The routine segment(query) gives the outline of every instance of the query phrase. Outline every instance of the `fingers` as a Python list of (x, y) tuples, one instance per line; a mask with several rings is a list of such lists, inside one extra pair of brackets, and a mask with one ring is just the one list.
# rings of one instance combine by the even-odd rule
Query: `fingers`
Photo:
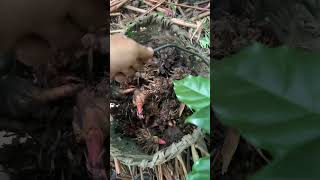
[(74, 95), (83, 88), (83, 85), (81, 84), (67, 84), (69, 85), (64, 85), (57, 87), (49, 89), (41, 90), (35, 90), (33, 93), (33, 98), (39, 102), (45, 103), (65, 97), (66, 97)]
[(122, 73), (126, 75), (127, 77), (131, 77), (135, 75), (136, 71), (132, 66), (128, 68), (123, 70)]
[(110, 78), (112, 79), (110, 80), (116, 80), (118, 82), (122, 82), (126, 80), (127, 78), (132, 77), (134, 76), (137, 70), (131, 66), (130, 67), (123, 69), (120, 71), (114, 74), (112, 74)]
[(110, 71), (111, 79), (119, 82), (124, 80), (127, 78), (134, 76), (136, 72), (142, 69), (144, 65), (148, 61), (153, 58), (154, 52), (152, 48), (144, 46), (132, 39), (122, 34), (115, 34), (110, 37), (110, 49), (111, 47), (110, 54)]
[(122, 73), (117, 73), (113, 78), (114, 80), (120, 83), (125, 81), (127, 79), (125, 75)]
[(146, 47), (139, 44), (138, 45), (138, 55), (137, 59), (139, 63), (145, 63), (153, 57), (154, 53), (153, 49), (150, 47)]

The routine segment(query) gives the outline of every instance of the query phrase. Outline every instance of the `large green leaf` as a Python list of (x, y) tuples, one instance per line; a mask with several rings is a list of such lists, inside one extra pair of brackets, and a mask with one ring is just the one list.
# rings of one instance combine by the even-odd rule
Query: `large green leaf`
[(174, 90), (178, 99), (182, 102), (184, 103), (191, 108), (197, 111), (203, 108), (204, 108), (210, 104), (210, 80), (207, 78), (199, 76), (195, 77), (190, 75), (183, 79), (174, 81)]
[(208, 107), (203, 108), (198, 111), (194, 113), (186, 119), (186, 122), (191, 123), (199, 127), (204, 130), (206, 131), (204, 132), (210, 133), (210, 106), (206, 106)]
[(194, 164), (192, 168), (192, 172), (187, 176), (187, 180), (210, 180), (210, 160), (209, 156), (207, 157), (201, 158), (197, 161)]
[(250, 179), (255, 180), (287, 180), (285, 179), (292, 180), (316, 180), (320, 179), (320, 172), (319, 168), (320, 158), (319, 154), (320, 150), (320, 138), (313, 141), (309, 142), (298, 147), (289, 152), (282, 158), (277, 160)]
[(318, 78), (320, 75), (320, 54), (312, 53), (290, 49), (286, 47), (274, 48), (267, 48), (259, 44), (256, 44), (245, 49), (236, 55), (226, 58), (220, 62), (212, 62), (212, 78), (214, 86), (212, 98), (215, 111), (220, 119), (225, 123), (238, 128), (245, 137), (254, 144), (268, 149), (276, 155), (304, 142), (311, 140), (320, 136), (320, 82)]
[(226, 58), (220, 62), (215, 62), (211, 63), (211, 75), (214, 86), (212, 98), (214, 109), (219, 119), (224, 123), (232, 126), (238, 128), (243, 136), (254, 144), (267, 149), (273, 153), (275, 160), (268, 166), (253, 177), (254, 180), (289, 179), (306, 179), (311, 180), (320, 179), (320, 173), (319, 169), (320, 163), (319, 155), (320, 149), (320, 83), (318, 79), (320, 73), (319, 69), (320, 65), (320, 53), (312, 53), (285, 47), (275, 48), (267, 48), (259, 44), (256, 44), (245, 49), (236, 55)]

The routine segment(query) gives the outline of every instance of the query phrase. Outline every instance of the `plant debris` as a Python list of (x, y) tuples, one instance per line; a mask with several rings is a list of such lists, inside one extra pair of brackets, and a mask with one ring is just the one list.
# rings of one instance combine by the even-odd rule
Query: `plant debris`
[(176, 97), (173, 88), (173, 80), (179, 80), (190, 74), (197, 74), (183, 62), (185, 61), (179, 55), (179, 50), (169, 47), (168, 48), (162, 49), (159, 54), (153, 59), (153, 63), (147, 64), (145, 65), (143, 70), (137, 73), (135, 77), (127, 81), (118, 84), (112, 83), (113, 89), (121, 89), (126, 92), (128, 88), (132, 92), (132, 86), (136, 87), (133, 94), (114, 93), (114, 96), (111, 96), (110, 102), (119, 105), (111, 108), (111, 115), (113, 116), (116, 126), (116, 128), (123, 136), (130, 137), (138, 144), (145, 153), (152, 154), (159, 150), (168, 146), (173, 142), (177, 142), (185, 135), (191, 133), (194, 129), (194, 125), (184, 123), (187, 116), (191, 114), (191, 110), (186, 108), (181, 115), (181, 103)]

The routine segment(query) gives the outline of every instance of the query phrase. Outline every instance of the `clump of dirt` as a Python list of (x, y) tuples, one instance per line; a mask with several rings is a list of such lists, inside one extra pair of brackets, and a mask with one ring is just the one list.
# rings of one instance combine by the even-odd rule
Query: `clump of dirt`
[[(138, 144), (145, 153), (151, 154), (168, 146), (174, 142), (178, 142), (184, 135), (192, 133), (195, 127), (190, 124), (186, 124), (184, 119), (193, 113), (179, 101), (176, 96), (173, 87), (173, 81), (182, 79), (188, 75), (198, 75), (193, 69), (188, 67), (183, 57), (181, 57), (178, 50), (174, 48), (165, 48), (156, 53), (152, 63), (146, 64), (143, 69), (137, 73), (135, 77), (125, 82), (118, 83), (113, 81), (111, 84), (112, 89), (118, 89), (117, 94), (115, 90), (109, 101), (117, 106), (111, 107), (111, 114), (114, 118), (116, 129), (122, 136), (129, 137)], [(122, 90), (120, 94), (119, 88)]]
[(252, 16), (225, 13), (225, 14), (216, 19), (211, 23), (212, 35), (211, 52), (210, 56), (216, 59), (221, 59), (226, 56), (236, 53), (244, 47), (255, 41), (265, 44), (271, 47), (274, 47), (280, 45), (279, 41), (272, 30), (269, 22), (263, 21), (256, 21)]

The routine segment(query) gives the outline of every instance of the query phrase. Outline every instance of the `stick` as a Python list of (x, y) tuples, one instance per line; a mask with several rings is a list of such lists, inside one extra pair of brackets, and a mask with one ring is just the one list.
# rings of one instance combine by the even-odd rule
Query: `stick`
[(196, 162), (199, 158), (199, 156), (195, 148), (195, 145), (191, 145), (191, 150), (193, 162)]
[[(164, 9), (160, 7), (157, 7), (156, 10), (160, 12), (166, 13), (168, 10)], [(148, 5), (152, 7), (155, 5), (149, 2), (144, 0), (143, 2)]]
[(159, 6), (165, 2), (165, 0), (162, 0), (162, 1), (155, 5), (144, 13), (139, 17), (142, 17), (151, 12)]
[(197, 22), (197, 27), (191, 37), (191, 43), (193, 39), (193, 38), (195, 35), (199, 30), (202, 24), (202, 22)]
[(125, 31), (121, 29), (118, 30), (114, 30), (110, 31), (110, 34), (121, 33), (123, 33)]
[(110, 13), (110, 16), (120, 16), (122, 14), (118, 12), (116, 13)]
[(110, 7), (112, 7), (122, 2), (122, 0), (114, 0), (110, 2)]
[(192, 21), (194, 21), (202, 18), (210, 15), (210, 11), (205, 11), (207, 12), (202, 13), (197, 16), (190, 19)]
[(119, 160), (118, 160), (114, 158), (115, 170), (117, 175), (121, 173), (120, 165)]
[(183, 17), (185, 17), (185, 15), (182, 9), (180, 8), (182, 7), (177, 7), (178, 10)]
[(178, 161), (182, 164), (181, 165), (183, 170), (184, 176), (185, 178), (187, 175), (187, 171), (183, 160), (180, 154), (178, 155), (177, 156)]
[(128, 5), (124, 6), (124, 8), (137, 12), (141, 13), (145, 13), (146, 11), (146, 10), (134, 7), (134, 6), (133, 6)]
[(163, 176), (162, 171), (161, 164), (159, 165), (158, 166), (159, 180), (163, 180)]
[[(204, 11), (208, 11), (211, 9), (205, 8), (204, 8), (193, 6), (183, 4), (168, 2), (164, 2), (167, 4), (171, 4), (171, 3), (176, 5), (177, 6), (189, 8), (200, 10)], [(158, 1), (152, 0), (147, 0), (152, 2), (156, 2)], [(203, 1), (201, 4), (204, 3)]]
[[(183, 4), (173, 3), (174, 4), (177, 6), (189, 8), (200, 10), (204, 11), (208, 11), (211, 9), (198, 7), (186, 5)], [(170, 2), (165, 2), (168, 3)]]
[(140, 166), (140, 176), (141, 180), (144, 180), (144, 177), (143, 170)]
[(209, 0), (204, 0), (206, 1), (198, 2), (193, 3), (197, 5), (198, 5), (210, 2)]
[(115, 6), (110, 7), (110, 12), (113, 12), (118, 9), (128, 1), (129, 0), (124, 0)]
[(192, 28), (196, 29), (198, 26), (197, 25), (192, 23), (188, 23), (180, 19), (174, 18), (172, 18), (171, 21), (172, 22), (178, 25), (179, 25)]

